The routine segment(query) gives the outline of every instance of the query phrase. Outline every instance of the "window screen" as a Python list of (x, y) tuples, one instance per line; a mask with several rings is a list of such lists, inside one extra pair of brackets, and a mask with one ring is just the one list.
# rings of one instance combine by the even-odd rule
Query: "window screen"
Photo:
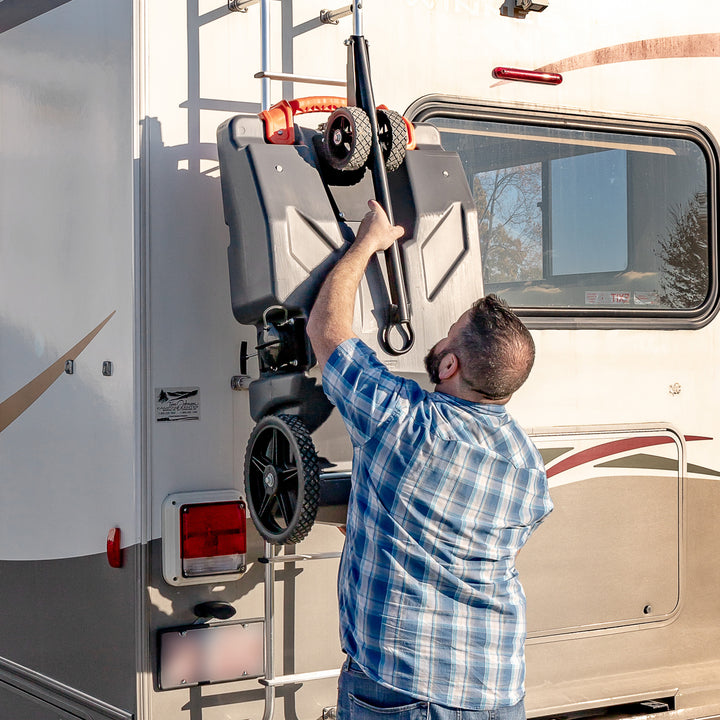
[(460, 153), (477, 209), (486, 292), (495, 292), (515, 307), (556, 311), (591, 310), (601, 314), (609, 309), (630, 315), (642, 311), (695, 311), (706, 303), (710, 292), (708, 198), (708, 159), (699, 142), (689, 137), (667, 137), (532, 125), (476, 119), (434, 116), (427, 120), (439, 129), (444, 148)]

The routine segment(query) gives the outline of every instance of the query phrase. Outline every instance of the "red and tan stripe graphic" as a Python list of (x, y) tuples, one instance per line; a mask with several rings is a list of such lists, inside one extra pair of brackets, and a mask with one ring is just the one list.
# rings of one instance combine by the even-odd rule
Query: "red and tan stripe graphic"
[(562, 73), (585, 68), (615, 63), (654, 59), (701, 57), (720, 57), (720, 33), (709, 33), (647, 39), (615, 45), (568, 57), (538, 68), (538, 71)]
[[(645, 437), (631, 437), (600, 444), (569, 455), (547, 469), (547, 477), (549, 478), (577, 467), (618, 454), (633, 450), (660, 445), (674, 443), (673, 438), (664, 435)], [(714, 438), (703, 436), (685, 435), (683, 439), (687, 442), (710, 440)], [(707, 469), (694, 466), (698, 471)]]
[[(655, 59), (706, 57), (720, 57), (720, 33), (707, 33), (645, 39), (601, 48), (575, 55), (535, 68), (539, 72), (564, 73), (587, 68), (616, 63)], [(494, 87), (507, 83), (502, 81), (492, 85)]]
[(114, 310), (110, 315), (67, 352), (49, 367), (0, 404), (0, 433), (4, 430), (30, 407), (63, 373), (67, 360), (74, 360), (90, 343), (116, 312)]

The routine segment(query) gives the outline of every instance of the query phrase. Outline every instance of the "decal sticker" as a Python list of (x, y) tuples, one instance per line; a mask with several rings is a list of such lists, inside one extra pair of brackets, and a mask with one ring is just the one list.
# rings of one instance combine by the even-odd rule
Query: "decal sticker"
[(657, 292), (642, 292), (634, 291), (634, 305), (657, 305), (659, 300)]
[[(598, 460), (629, 451), (660, 445), (674, 443), (673, 437), (662, 435), (642, 437), (630, 437), (599, 444), (572, 454), (562, 459), (547, 469), (547, 477), (549, 478), (587, 463), (591, 463)], [(714, 438), (703, 436), (684, 435), (685, 442), (711, 440)], [(649, 469), (657, 469), (650, 465), (642, 465)], [(632, 467), (641, 467), (636, 464)], [(699, 466), (691, 466), (697, 469)], [(595, 465), (600, 467), (604, 465)]]
[(585, 305), (605, 305), (630, 304), (630, 292), (601, 291), (585, 291)]
[(200, 419), (200, 399), (198, 387), (174, 388), (155, 388), (155, 413), (157, 422), (174, 422)]

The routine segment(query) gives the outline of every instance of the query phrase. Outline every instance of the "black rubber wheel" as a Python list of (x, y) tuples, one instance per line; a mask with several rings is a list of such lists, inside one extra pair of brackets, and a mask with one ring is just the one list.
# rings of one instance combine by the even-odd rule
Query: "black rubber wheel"
[(364, 166), (368, 159), (372, 143), (372, 133), (369, 119), (366, 114), (361, 108), (351, 106), (337, 108), (330, 116), (325, 127), (322, 146), (324, 158), (330, 166), (337, 170), (348, 171), (357, 170)]
[(398, 169), (404, 161), (408, 142), (408, 131), (402, 116), (395, 111), (386, 109), (378, 109), (377, 113), (379, 141), (387, 171), (392, 172)]
[(276, 545), (297, 543), (304, 539), (311, 530), (318, 510), (320, 487), (318, 458), (313, 442), (303, 421), (292, 415), (271, 415), (261, 419), (254, 429), (249, 439), (245, 457), (245, 488), (247, 505), (252, 519), (260, 535), (266, 540)]

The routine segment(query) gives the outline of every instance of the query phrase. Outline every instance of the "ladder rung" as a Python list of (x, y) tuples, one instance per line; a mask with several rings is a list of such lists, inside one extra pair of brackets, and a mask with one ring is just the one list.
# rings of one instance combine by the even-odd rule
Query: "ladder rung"
[(265, 78), (273, 80), (280, 80), (284, 81), (306, 83), (339, 86), (346, 86), (346, 81), (327, 78), (281, 73), (264, 72), (260, 71), (253, 76), (256, 78), (261, 79)]
[(340, 470), (322, 470), (320, 473), (321, 480), (326, 480), (345, 479), (350, 480), (352, 476), (350, 471)]
[(325, 553), (305, 554), (283, 555), (274, 556), (270, 558), (263, 557), (258, 559), (260, 563), (283, 563), (327, 559), (333, 559), (341, 557), (341, 552), (327, 552)]
[(281, 676), (272, 679), (260, 678), (259, 683), (267, 687), (275, 687), (323, 679), (338, 677), (341, 671), (340, 669), (321, 671)]

